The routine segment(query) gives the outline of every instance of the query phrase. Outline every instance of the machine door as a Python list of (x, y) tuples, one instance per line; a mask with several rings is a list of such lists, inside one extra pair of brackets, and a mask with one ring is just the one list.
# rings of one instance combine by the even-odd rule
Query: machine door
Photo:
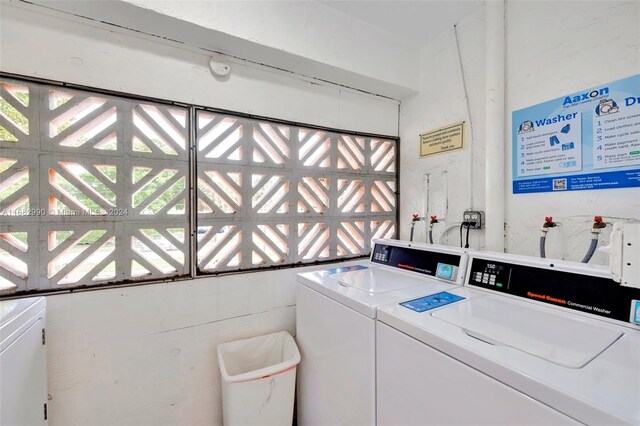
[(542, 306), (536, 306), (523, 302), (489, 296), (450, 305), (432, 313), (433, 317), (460, 327), (466, 334), (494, 345), (511, 347), (561, 366), (571, 368), (582, 368), (618, 340), (623, 334), (619, 328), (591, 321), (572, 315), (560, 314), (557, 310)]
[(30, 425), (39, 426), (47, 424), (46, 415), (47, 390), (46, 375), (46, 354), (42, 331), (44, 322), (41, 317), (3, 350), (0, 354), (0, 426), (15, 426)]
[(493, 426), (530, 425), (544, 426), (581, 425), (580, 423), (560, 412), (494, 379), (489, 376), (378, 321), (377, 326), (377, 426), (415, 425), (468, 426), (489, 425)]
[(362, 269), (336, 274), (330, 278), (335, 280), (344, 287), (351, 288), (374, 295), (379, 294), (387, 293), (417, 286), (423, 286), (425, 283), (425, 277), (413, 277), (407, 274), (400, 275), (396, 271), (392, 271), (374, 267), (370, 268)]
[(298, 367), (297, 390), (297, 424), (305, 426), (350, 425), (375, 426), (375, 321), (299, 283), (297, 290), (297, 310), (296, 339), (302, 358)]

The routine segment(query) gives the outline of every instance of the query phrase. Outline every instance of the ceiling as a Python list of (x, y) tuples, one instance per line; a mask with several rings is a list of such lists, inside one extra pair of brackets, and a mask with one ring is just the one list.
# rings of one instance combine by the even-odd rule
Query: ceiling
[(403, 40), (421, 46), (431, 38), (451, 28), (462, 19), (482, 8), (483, 0), (400, 0), (396, 1), (386, 0), (321, 0), (320, 3), (349, 15), (357, 19), (388, 32)]

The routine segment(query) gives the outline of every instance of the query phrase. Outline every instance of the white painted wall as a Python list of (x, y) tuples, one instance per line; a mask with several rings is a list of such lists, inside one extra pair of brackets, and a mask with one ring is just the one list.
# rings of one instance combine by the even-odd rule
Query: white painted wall
[[(401, 131), (400, 222), (401, 238), (408, 239), (411, 213), (423, 213), (424, 188), (423, 181), (424, 173), (430, 173), (430, 213), (442, 218), (447, 211), (446, 205), (448, 200), (448, 214), (446, 219), (449, 224), (462, 221), (462, 212), (470, 207), (467, 184), (469, 171), (469, 154), (471, 141), (466, 140), (464, 149), (419, 159), (419, 133), (467, 120), (465, 131), (468, 131), (468, 121), (454, 32), (452, 27), (423, 48), (421, 54), (422, 79), (419, 94), (403, 100), (401, 106)], [(473, 176), (474, 208), (484, 210), (484, 151), (483, 138), (485, 122), (484, 111), (485, 64), (484, 49), (484, 16), (482, 10), (458, 23), (458, 32), (464, 72), (469, 99), (474, 142)], [(483, 232), (474, 231), (471, 235), (472, 247), (483, 246)], [(445, 241), (454, 245), (459, 243), (458, 230), (452, 230)], [(424, 224), (416, 224), (417, 241), (425, 241)], [(433, 228), (436, 242), (446, 224), (440, 223)], [(444, 192), (445, 180), (448, 181), (448, 198)]]
[(216, 348), (221, 343), (282, 330), (295, 334), (295, 273), (314, 269), (310, 267), (200, 279), (173, 283), (110, 289), (47, 297), (49, 400), (50, 426), (93, 425), (203, 425), (222, 424), (221, 387)]
[[(621, 2), (608, 1), (594, 2), (555, 2), (552, 8), (548, 3), (524, 2), (508, 2), (507, 66), (508, 74), (507, 101), (507, 127), (511, 128), (511, 111), (532, 105), (605, 83), (640, 73), (640, 0)], [(563, 225), (547, 236), (547, 256), (580, 261), (586, 252), (591, 238), (590, 230), (594, 214), (609, 218), (640, 218), (640, 188), (586, 191), (576, 191), (560, 194), (511, 194), (509, 179), (506, 200), (507, 239), (506, 246), (508, 251), (524, 254), (536, 255), (541, 226), (545, 216), (552, 216)], [(509, 135), (506, 152), (508, 169), (507, 176), (511, 177), (511, 139)], [(608, 256), (597, 252), (591, 263), (608, 264)], [(609, 242), (610, 226), (600, 235), (600, 242)]]
[(174, 41), (184, 46), (196, 46), (207, 51), (222, 53), (250, 61), (312, 77), (321, 81), (329, 81), (397, 99), (409, 93), (414, 93), (418, 82), (417, 48), (398, 41), (394, 34), (369, 25), (315, 1), (287, 2), (265, 0), (236, 2), (200, 0), (174, 1), (142, 0), (138, 1), (112, 0), (32, 0), (28, 7), (64, 12), (86, 22), (102, 23), (106, 26), (121, 32), (123, 28), (153, 37)]
[(327, 84), (305, 81), (286, 73), (237, 61), (233, 63), (230, 77), (224, 80), (214, 79), (209, 70), (210, 55), (182, 46), (126, 32), (114, 32), (96, 24), (92, 27), (67, 16), (62, 17), (40, 13), (40, 7), (23, 8), (4, 3), (0, 4), (0, 67), (2, 71), (178, 101), (347, 130), (393, 135), (397, 135), (398, 102)]
[(343, 69), (415, 90), (419, 81), (419, 69), (417, 65), (417, 46), (393, 37), (391, 32), (382, 30), (325, 5), (315, 1), (242, 1), (238, 2), (202, 0), (176, 1), (150, 0), (124, 0), (132, 4), (151, 9), (160, 13), (257, 43)]
[[(201, 425), (221, 424), (221, 399), (216, 347), (220, 343), (279, 330), (295, 331), (295, 274), (313, 268), (297, 268), (159, 284), (48, 296), (49, 425)], [(398, 103), (334, 86), (308, 82), (283, 73), (239, 63), (234, 63), (231, 77), (225, 81), (215, 80), (208, 71), (208, 55), (162, 42), (82, 24), (73, 19), (62, 18), (3, 3), (0, 7), (0, 70), (7, 72), (204, 105), (342, 129), (396, 135), (398, 126)]]
[[(640, 73), (640, 1), (560, 2), (507, 1), (506, 110), (507, 116), (505, 133), (506, 251), (515, 253), (538, 256), (538, 241), (545, 216), (552, 216), (563, 225), (548, 234), (547, 256), (580, 261), (589, 246), (591, 221), (594, 215), (602, 215), (609, 219), (633, 217), (640, 218), (640, 192), (639, 188), (592, 191), (579, 191), (560, 194), (511, 194), (511, 112), (570, 93)], [(423, 47), (422, 54), (422, 76), (420, 93), (403, 101), (401, 106), (402, 172), (400, 185), (402, 189), (400, 209), (402, 237), (408, 237), (410, 214), (422, 210), (422, 177), (425, 172), (439, 173), (445, 169), (449, 176), (449, 217), (458, 221), (467, 205), (468, 149), (421, 160), (418, 156), (418, 133), (463, 120), (465, 111), (454, 48), (453, 35), (450, 31)], [(469, 96), (476, 147), (473, 188), (476, 194), (474, 207), (483, 209), (484, 200), (484, 125), (491, 125), (484, 118), (486, 61), (491, 59), (484, 58), (484, 14), (478, 13), (461, 21), (458, 27)], [(445, 196), (432, 190), (433, 213), (441, 214)], [(591, 263), (608, 264), (607, 256), (597, 253)], [(471, 246), (483, 248), (483, 235), (478, 233)], [(600, 242), (608, 242), (610, 227), (601, 233)], [(458, 237), (452, 235), (449, 241), (457, 245)]]

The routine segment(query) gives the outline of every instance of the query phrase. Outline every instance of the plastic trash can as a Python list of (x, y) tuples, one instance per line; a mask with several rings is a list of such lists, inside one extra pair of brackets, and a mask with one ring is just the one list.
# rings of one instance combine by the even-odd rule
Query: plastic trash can
[(222, 380), (223, 422), (224, 426), (245, 425), (292, 425), (296, 374), (297, 365), (300, 361), (300, 354), (292, 336), (285, 331), (248, 339), (235, 341), (219, 345), (217, 349), (219, 364)]

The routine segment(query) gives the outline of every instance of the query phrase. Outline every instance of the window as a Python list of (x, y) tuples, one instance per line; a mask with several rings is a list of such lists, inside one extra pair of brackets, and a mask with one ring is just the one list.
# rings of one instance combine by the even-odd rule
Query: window
[(371, 238), (395, 236), (397, 140), (336, 132), (229, 114), (192, 106), (142, 101), (99, 93), (3, 78), (0, 85), (0, 294), (159, 279), (355, 257), (369, 253)]
[(396, 141), (344, 134), (223, 114), (204, 110), (196, 110), (197, 166), (197, 222), (198, 226), (197, 263), (199, 272), (215, 272), (359, 256), (368, 253), (371, 237), (394, 236), (396, 197)]

